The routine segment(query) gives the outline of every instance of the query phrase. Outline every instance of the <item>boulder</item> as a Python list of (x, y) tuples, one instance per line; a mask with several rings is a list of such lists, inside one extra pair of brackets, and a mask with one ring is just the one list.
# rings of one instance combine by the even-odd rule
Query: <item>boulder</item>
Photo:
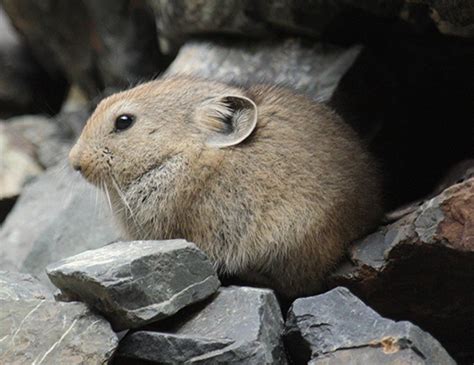
[(0, 299), (0, 363), (5, 364), (90, 364), (102, 365), (109, 362), (118, 344), (118, 339), (108, 323), (101, 317), (92, 313), (83, 303), (61, 303), (48, 300), (40, 300), (34, 299), (26, 300)]
[(90, 98), (97, 95), (105, 88), (124, 88), (135, 82), (153, 77), (162, 68), (153, 15), (143, 0), (136, 1), (128, 0), (84, 1), (66, 2), (55, 0), (2, 0), (4, 8), (15, 26), (26, 40), (36, 58), (51, 75), (64, 74), (70, 82), (79, 85)]
[(412, 364), (441, 365), (456, 364), (436, 339), (408, 321), (396, 322), (382, 317), (366, 305), (346, 288), (339, 287), (321, 295), (297, 299), (290, 308), (285, 326), (285, 341), (286, 347), (294, 363), (325, 364)]
[(283, 85), (287, 84), (319, 101), (327, 101), (332, 95), (340, 80), (356, 59), (361, 50), (361, 46), (343, 47), (319, 44), (308, 46), (298, 39), (288, 39), (283, 41), (241, 42), (215, 42), (211, 43), (202, 41), (189, 42), (182, 47), (176, 58), (167, 70), (165, 74), (187, 74), (227, 82), (236, 82), (244, 85), (249, 83), (264, 82)]
[(107, 205), (106, 200), (98, 190), (85, 182), (78, 174), (62, 164), (52, 168), (25, 186), (21, 195), (0, 229), (0, 265), (4, 270), (19, 271), (29, 273), (39, 278), (41, 282), (49, 287), (53, 288), (45, 273), (46, 266), (51, 263), (86, 250), (99, 247), (119, 239), (120, 233), (113, 222), (112, 215)]
[(87, 251), (48, 266), (47, 272), (50, 279), (66, 296), (80, 299), (101, 312), (112, 324), (115, 330), (120, 330), (138, 327), (172, 315), (188, 305), (203, 300), (215, 292), (220, 285), (217, 275), (209, 259), (192, 243), (182, 240), (171, 240), (167, 241), (136, 241), (115, 243), (98, 249)]
[(156, 21), (160, 36), (165, 38), (174, 48), (193, 35), (210, 34), (221, 34), (250, 37), (267, 37), (271, 33), (296, 34), (321, 39), (329, 36), (338, 38), (367, 33), (384, 23), (386, 29), (396, 22), (407, 26), (413, 32), (432, 34), (436, 32), (463, 37), (473, 37), (474, 10), (469, 0), (454, 1), (450, 0), (422, 0), (418, 1), (406, 0), (374, 1), (340, 0), (307, 0), (303, 1), (289, 0), (267, 1), (234, 0), (226, 2), (224, 7), (219, 0), (197, 1), (191, 2), (184, 0), (148, 0), (155, 11)]
[(35, 278), (28, 274), (4, 271), (0, 271), (0, 300), (17, 300), (40, 299), (38, 300), (46, 299), (53, 300), (53, 297), (50, 291)]
[(65, 96), (67, 85), (64, 79), (55, 75), (49, 75), (34, 58), (26, 45), (17, 35), (15, 31), (11, 26), (0, 4), (0, 68), (2, 71), (0, 74), (0, 118), (6, 118), (14, 115), (28, 113), (36, 113), (40, 112), (51, 113), (57, 112)]
[(343, 264), (330, 278), (330, 287), (342, 285), (347, 287), (364, 301), (384, 316), (396, 319), (407, 319), (433, 334), (460, 362), (472, 362), (474, 355), (472, 348), (472, 340), (474, 333), (474, 178), (470, 178), (448, 188), (433, 198), (426, 201), (416, 209), (395, 222), (385, 226), (350, 247), (349, 261)]
[(264, 289), (234, 286), (220, 288), (217, 294), (205, 302), (185, 309), (176, 316), (155, 324), (147, 329), (142, 329), (129, 333), (122, 341), (119, 348), (118, 357), (123, 360), (124, 364), (136, 359), (162, 364), (189, 363), (196, 364), (212, 364), (216, 363), (237, 364), (286, 364), (286, 357), (282, 345), (281, 336), (283, 329), (283, 321), (280, 308), (273, 292), (268, 289)]

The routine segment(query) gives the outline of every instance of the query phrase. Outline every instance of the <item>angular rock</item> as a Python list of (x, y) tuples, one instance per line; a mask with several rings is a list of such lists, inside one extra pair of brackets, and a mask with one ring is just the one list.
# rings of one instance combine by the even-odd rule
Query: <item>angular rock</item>
[(106, 87), (122, 88), (141, 80), (153, 77), (162, 66), (157, 40), (153, 14), (144, 1), (120, 0), (66, 2), (55, 0), (2, 0), (3, 6), (15, 26), (27, 41), (37, 59), (50, 74), (65, 74), (70, 82), (79, 85), (89, 97), (93, 97)]
[(94, 307), (105, 315), (116, 330), (134, 328), (172, 315), (187, 305), (203, 300), (215, 292), (220, 285), (217, 275), (209, 259), (195, 245), (184, 240), (170, 240), (168, 241), (136, 241), (115, 243), (96, 250), (90, 250), (48, 266), (47, 271), (50, 280), (67, 296), (76, 297)]
[(119, 239), (120, 234), (114, 223), (105, 199), (99, 191), (83, 181), (79, 174), (73, 172), (66, 166), (60, 165), (49, 170), (26, 186), (17, 202), (0, 229), (0, 267), (5, 270), (27, 272), (39, 278), (41, 282), (49, 287), (54, 288), (45, 274), (45, 269), (48, 264), (89, 249), (97, 248)]
[(46, 299), (53, 300), (53, 297), (50, 291), (35, 278), (28, 274), (17, 273), (15, 272), (0, 271), (0, 300), (11, 300)]
[(295, 363), (326, 364), (345, 364), (349, 363), (360, 364), (420, 364), (441, 365), (456, 364), (436, 339), (413, 324), (405, 321), (397, 322), (384, 318), (367, 306), (347, 289), (339, 287), (321, 295), (298, 299), (293, 304), (289, 311), (286, 323), (285, 338), (286, 347)]
[(8, 300), (0, 299), (0, 363), (5, 364), (105, 364), (110, 360), (118, 344), (118, 339), (108, 323), (101, 317), (94, 314), (82, 303), (62, 303), (46, 300)]
[(135, 331), (129, 334), (123, 339), (120, 345), (118, 354), (119, 358), (127, 359), (123, 363), (136, 359), (149, 361), (153, 363), (168, 364), (180, 363), (205, 364), (223, 363), (230, 364), (287, 364), (282, 344), (281, 336), (283, 329), (283, 321), (280, 308), (272, 290), (244, 287), (227, 287), (220, 288), (217, 294), (205, 302), (193, 307), (187, 308), (178, 315), (153, 325), (152, 329)]
[(384, 316), (397, 319), (406, 319), (420, 326), (434, 335), (458, 361), (469, 363), (473, 361), (472, 339), (474, 332), (474, 178), (469, 178), (463, 182), (453, 185), (437, 196), (423, 203), (419, 208), (393, 223), (383, 227), (351, 247), (350, 252), (350, 261), (342, 265), (330, 279), (330, 287), (344, 285)]
[(341, 78), (354, 62), (361, 50), (361, 46), (355, 46), (348, 48), (318, 44), (311, 46), (304, 45), (302, 41), (297, 39), (290, 39), (283, 41), (210, 43), (206, 42), (191, 42), (182, 47), (177, 57), (167, 70), (166, 74), (189, 74), (226, 82), (251, 83), (262, 82), (282, 84), (287, 84), (319, 101), (326, 101), (331, 97)]
[(1, 158), (0, 162), (1, 166), (0, 173), (0, 200), (15, 198), (19, 195), (25, 182), (41, 173), (44, 169), (37, 160), (35, 155), (36, 149), (33, 143), (23, 136), (15, 131), (10, 125), (0, 121), (0, 144)]
[(66, 92), (66, 82), (60, 77), (49, 75), (46, 72), (36, 61), (27, 47), (17, 35), (15, 31), (11, 26), (0, 4), (0, 68), (2, 71), (0, 74), (0, 118), (5, 118), (19, 114), (44, 112), (42, 113), (53, 113), (58, 110)]

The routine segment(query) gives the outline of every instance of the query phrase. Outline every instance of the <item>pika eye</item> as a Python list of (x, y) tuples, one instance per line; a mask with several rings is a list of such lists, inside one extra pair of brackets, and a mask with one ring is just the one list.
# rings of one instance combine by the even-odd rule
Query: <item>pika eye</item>
[(123, 115), (118, 116), (115, 121), (115, 131), (122, 131), (127, 129), (130, 128), (135, 120), (135, 116), (127, 114), (123, 114)]

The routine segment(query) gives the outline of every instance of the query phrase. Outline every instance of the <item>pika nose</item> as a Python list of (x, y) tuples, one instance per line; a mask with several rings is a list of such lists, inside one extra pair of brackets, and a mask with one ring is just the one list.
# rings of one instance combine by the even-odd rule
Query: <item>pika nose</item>
[(80, 164), (81, 163), (76, 162), (72, 162), (71, 164), (74, 170), (81, 172), (82, 168)]

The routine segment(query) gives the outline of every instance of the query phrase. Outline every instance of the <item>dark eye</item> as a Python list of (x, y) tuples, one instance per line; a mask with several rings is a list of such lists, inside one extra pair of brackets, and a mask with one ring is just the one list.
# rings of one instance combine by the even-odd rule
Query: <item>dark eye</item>
[(118, 116), (115, 121), (115, 131), (122, 131), (127, 129), (130, 128), (135, 120), (135, 116), (127, 114), (123, 114), (123, 115)]

